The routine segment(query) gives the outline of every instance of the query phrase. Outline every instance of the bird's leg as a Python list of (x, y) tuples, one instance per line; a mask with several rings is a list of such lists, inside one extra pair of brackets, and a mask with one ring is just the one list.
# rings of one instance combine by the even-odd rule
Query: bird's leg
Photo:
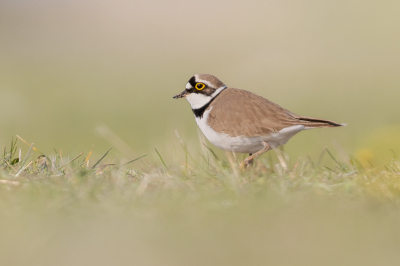
[(264, 148), (257, 152), (253, 154), (249, 154), (249, 157), (246, 158), (241, 165), (241, 168), (243, 168), (243, 166), (246, 166), (246, 168), (252, 165), (253, 161), (253, 159), (266, 152), (271, 148), (269, 144), (263, 141), (262, 143), (264, 147)]
[[(255, 160), (252, 159), (250, 160), (249, 160), (247, 164), (248, 166), (252, 166), (253, 165), (253, 161)], [(253, 156), (252, 155), (252, 153), (249, 153), (249, 157)]]

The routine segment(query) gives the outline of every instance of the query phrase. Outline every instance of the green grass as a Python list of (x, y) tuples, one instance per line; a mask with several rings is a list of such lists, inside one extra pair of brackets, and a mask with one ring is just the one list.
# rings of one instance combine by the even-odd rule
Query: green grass
[(5, 150), (0, 163), (0, 265), (398, 265), (400, 242), (400, 162), (394, 159), (382, 170), (364, 166), (351, 156), (346, 160), (337, 159), (330, 150), (325, 150), (318, 161), (306, 160), (291, 161), (282, 151), (272, 151), (267, 155), (256, 160), (252, 169), (242, 172), (238, 167), (240, 161), (231, 155), (218, 158), (210, 146), (203, 152), (189, 154), (185, 143), (181, 142), (183, 154), (179, 163), (169, 163), (172, 155), (155, 152), (159, 158), (155, 163), (146, 158), (135, 158), (123, 165), (106, 155), (94, 158), (84, 153), (68, 157), (57, 152), (51, 155), (42, 154), (31, 145), (13, 141)]

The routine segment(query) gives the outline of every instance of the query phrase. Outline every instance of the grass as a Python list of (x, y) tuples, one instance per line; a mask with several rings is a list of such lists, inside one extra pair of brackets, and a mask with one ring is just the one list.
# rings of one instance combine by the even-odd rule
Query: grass
[(93, 160), (92, 153), (66, 157), (59, 152), (51, 155), (42, 154), (36, 147), (20, 139), (21, 148), (14, 139), (4, 151), (0, 164), (0, 265), (397, 265), (400, 258), (398, 251), (400, 247), (400, 161), (395, 158), (383, 169), (362, 165), (356, 158), (338, 159), (326, 148), (317, 162), (308, 159), (291, 162), (285, 153), (278, 150), (256, 160), (252, 170), (239, 171), (239, 159), (230, 154), (225, 158), (219, 158), (208, 146), (203, 153), (191, 154), (182, 140), (183, 160), (170, 164), (170, 155), (157, 153), (159, 162), (150, 162), (141, 156), (123, 164), (107, 157), (108, 152)]

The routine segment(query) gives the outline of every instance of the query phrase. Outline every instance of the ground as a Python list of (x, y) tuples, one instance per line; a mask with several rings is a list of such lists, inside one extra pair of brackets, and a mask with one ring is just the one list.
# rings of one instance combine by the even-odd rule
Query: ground
[(400, 247), (400, 214), (398, 206), (400, 199), (400, 162), (394, 158), (384, 169), (363, 166), (354, 158), (341, 162), (327, 149), (324, 153), (334, 166), (326, 167), (320, 162), (300, 160), (291, 164), (283, 152), (277, 151), (276, 160), (268, 156), (256, 159), (254, 167), (243, 172), (238, 168), (239, 159), (231, 155), (221, 158), (215, 157), (209, 149), (196, 162), (191, 154), (187, 154), (187, 162), (168, 164), (168, 159), (160, 154), (159, 166), (149, 162), (144, 157), (122, 166), (105, 156), (92, 161), (90, 154), (68, 159), (59, 154), (43, 155), (26, 145), (25, 154), (13, 143), (4, 153), (0, 181), (0, 265), (397, 265), (400, 258), (398, 251)]

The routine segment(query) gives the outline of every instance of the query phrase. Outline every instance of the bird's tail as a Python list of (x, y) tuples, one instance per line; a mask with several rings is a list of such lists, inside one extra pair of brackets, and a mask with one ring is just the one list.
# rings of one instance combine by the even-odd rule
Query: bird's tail
[(300, 122), (299, 124), (303, 125), (307, 128), (316, 128), (335, 127), (345, 126), (348, 124), (343, 124), (328, 120), (312, 118), (310, 117), (299, 116), (295, 118)]

